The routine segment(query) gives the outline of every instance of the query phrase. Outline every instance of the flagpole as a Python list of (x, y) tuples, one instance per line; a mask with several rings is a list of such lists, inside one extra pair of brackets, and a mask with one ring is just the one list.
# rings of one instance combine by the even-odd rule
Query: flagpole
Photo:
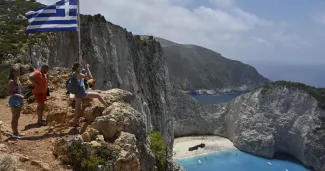
[(81, 33), (80, 14), (80, 3), (79, 1), (81, 0), (77, 0), (78, 16), (78, 21), (77, 19), (78, 23), (78, 60), (81, 64), (82, 60), (81, 45), (81, 36), (80, 31)]

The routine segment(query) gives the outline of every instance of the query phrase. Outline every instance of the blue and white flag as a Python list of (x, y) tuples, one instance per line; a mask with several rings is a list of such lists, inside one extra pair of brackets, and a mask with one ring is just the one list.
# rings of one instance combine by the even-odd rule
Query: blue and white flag
[(29, 25), (25, 33), (43, 32), (66, 31), (76, 31), (78, 30), (77, 13), (77, 0), (60, 0), (60, 1), (53, 5), (46, 6), (27, 12), (25, 15), (29, 22)]

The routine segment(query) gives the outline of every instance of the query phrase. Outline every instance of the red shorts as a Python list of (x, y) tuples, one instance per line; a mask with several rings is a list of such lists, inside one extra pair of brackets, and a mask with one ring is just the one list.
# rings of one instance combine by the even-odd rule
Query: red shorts
[(38, 103), (45, 103), (43, 102), (47, 101), (47, 97), (46, 94), (36, 94), (38, 95), (34, 94), (35, 102)]

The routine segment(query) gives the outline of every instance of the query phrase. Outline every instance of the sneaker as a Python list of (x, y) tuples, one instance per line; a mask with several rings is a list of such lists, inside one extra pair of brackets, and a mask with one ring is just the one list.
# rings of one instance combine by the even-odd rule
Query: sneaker
[(11, 137), (15, 139), (20, 139), (22, 138), (18, 135), (12, 134)]
[(47, 125), (46, 121), (42, 120), (40, 121), (38, 121), (38, 125), (41, 126), (46, 126)]

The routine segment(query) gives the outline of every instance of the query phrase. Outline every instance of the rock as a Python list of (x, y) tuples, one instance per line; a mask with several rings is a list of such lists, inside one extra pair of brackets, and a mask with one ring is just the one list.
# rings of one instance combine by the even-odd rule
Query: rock
[(97, 106), (93, 106), (93, 107), (86, 108), (85, 113), (84, 111), (84, 116), (88, 124), (90, 124), (94, 121), (96, 117), (101, 116), (102, 116), (102, 112), (104, 111), (104, 107)]
[(0, 154), (0, 170), (7, 171), (15, 171), (17, 168), (19, 164), (19, 162), (18, 157), (8, 154)]
[(36, 160), (32, 160), (31, 163), (31, 165), (38, 167), (43, 171), (50, 171), (50, 165), (46, 163), (44, 163), (40, 161)]
[(82, 122), (84, 123), (81, 123), (80, 133), (84, 133), (87, 129), (89, 125), (87, 122)]
[(97, 135), (96, 137), (96, 141), (105, 141), (104, 138), (104, 136), (102, 135)]
[(102, 145), (96, 141), (92, 141), (90, 142), (93, 148), (94, 147), (98, 147)]
[[(60, 159), (67, 163), (71, 162), (68, 156), (69, 150), (69, 146), (73, 143), (75, 139), (79, 139), (80, 142), (80, 134), (79, 136), (75, 135), (71, 136), (67, 136), (60, 138), (56, 139), (56, 143), (55, 141), (54, 146), (52, 153)], [(82, 137), (81, 140), (82, 142)], [(77, 137), (79, 138), (76, 138)]]
[(52, 133), (54, 130), (54, 128), (53, 127), (49, 127), (48, 132), (48, 133)]
[(171, 171), (185, 171), (185, 170), (176, 160), (167, 161), (169, 162), (167, 163), (172, 165), (170, 168)]
[(20, 169), (15, 170), (18, 171), (24, 171), (26, 170)]
[(41, 164), (42, 171), (50, 171), (50, 165), (46, 163), (42, 163), (42, 166)]
[(91, 138), (88, 132), (84, 132), (82, 135), (82, 138), (84, 142), (90, 142), (91, 140)]
[(77, 135), (73, 140), (73, 143), (77, 145), (80, 145), (84, 142), (82, 136), (81, 135)]
[(100, 134), (104, 135), (105, 139), (111, 139), (116, 136), (116, 135), (122, 131), (130, 132), (132, 133), (136, 131), (140, 126), (140, 121), (136, 118), (140, 114), (129, 105), (123, 103), (117, 102), (116, 102), (111, 105), (111, 108), (104, 109), (103, 116), (97, 117), (91, 126), (98, 130)]
[(127, 91), (118, 89), (110, 89), (112, 90), (101, 92), (101, 93), (104, 97), (104, 98), (108, 104), (113, 104), (115, 102), (119, 102), (130, 103), (135, 99), (135, 95)]
[(7, 145), (3, 144), (0, 144), (0, 151), (3, 151), (7, 149)]
[(21, 154), (16, 154), (14, 155), (20, 158), (18, 159), (22, 162), (25, 162), (29, 160), (29, 157), (25, 155)]
[(91, 127), (88, 127), (86, 131), (87, 133), (88, 131), (89, 136), (90, 134), (91, 140), (95, 140), (97, 136), (98, 134), (99, 136), (99, 131)]
[(48, 114), (46, 118), (47, 123), (55, 122), (58, 123), (64, 123), (66, 122), (67, 110), (65, 109), (59, 109), (61, 108), (54, 109), (52, 108)]
[(123, 132), (122, 132), (118, 139), (115, 142), (116, 145), (120, 146), (122, 151), (119, 153), (115, 166), (115, 171), (140, 171), (141, 169), (139, 158), (139, 152), (136, 145), (136, 139), (134, 135), (129, 133)]

